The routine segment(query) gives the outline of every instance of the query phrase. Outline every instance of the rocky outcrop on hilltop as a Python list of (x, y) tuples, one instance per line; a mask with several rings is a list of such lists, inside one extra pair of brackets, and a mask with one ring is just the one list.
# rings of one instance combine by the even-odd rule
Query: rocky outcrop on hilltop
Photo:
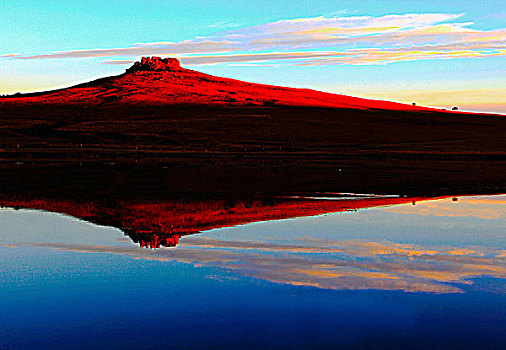
[(135, 62), (134, 65), (127, 69), (127, 73), (142, 71), (153, 71), (157, 72), (164, 71), (179, 71), (182, 69), (179, 60), (175, 58), (162, 58), (154, 56), (152, 57), (143, 57), (140, 62)]

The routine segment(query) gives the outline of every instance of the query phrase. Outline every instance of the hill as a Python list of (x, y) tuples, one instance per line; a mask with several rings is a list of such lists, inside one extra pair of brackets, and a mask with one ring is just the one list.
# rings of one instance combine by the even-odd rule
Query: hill
[(443, 111), (390, 102), (369, 100), (308, 90), (263, 85), (216, 77), (182, 68), (176, 59), (143, 58), (121, 75), (104, 78), (69, 88), (0, 99), (0, 193), (19, 193), (31, 188), (31, 192), (67, 185), (70, 192), (83, 188), (105, 192), (122, 183), (128, 184), (128, 191), (149, 189), (149, 196), (165, 193), (292, 193), (327, 192), (446, 194), (506, 192), (506, 120), (504, 116)]
[(63, 89), (53, 91), (16, 95), (3, 102), (20, 103), (71, 104), (93, 106), (107, 104), (114, 104), (175, 105), (242, 106), (303, 106), (337, 108), (372, 109), (380, 109), (410, 111), (435, 111), (433, 109), (385, 101), (372, 100), (310, 90), (259, 84), (218, 77), (187, 69), (182, 68), (178, 60), (174, 58), (144, 57), (141, 61), (137, 62), (124, 73), (118, 76), (103, 78), (90, 82)]

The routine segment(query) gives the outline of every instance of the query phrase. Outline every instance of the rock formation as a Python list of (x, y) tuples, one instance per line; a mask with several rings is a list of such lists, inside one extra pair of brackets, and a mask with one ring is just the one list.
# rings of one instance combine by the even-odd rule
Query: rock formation
[(127, 73), (142, 71), (178, 71), (182, 69), (179, 60), (175, 58), (165, 58), (163, 59), (159, 57), (154, 56), (152, 57), (143, 57), (140, 62), (135, 62), (134, 65), (127, 69)]

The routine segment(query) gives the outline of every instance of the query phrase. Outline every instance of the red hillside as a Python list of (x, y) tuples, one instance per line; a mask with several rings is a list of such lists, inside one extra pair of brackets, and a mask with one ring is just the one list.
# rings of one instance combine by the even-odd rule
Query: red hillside
[(45, 92), (19, 95), (7, 100), (13, 102), (64, 104), (82, 104), (91, 105), (124, 103), (131, 104), (172, 105), (177, 104), (250, 106), (273, 106), (277, 105), (294, 106), (310, 106), (344, 108), (404, 110), (414, 111), (419, 110), (428, 110), (427, 108), (391, 102), (365, 99), (304, 89), (291, 88), (251, 83), (208, 75), (192, 70), (181, 68), (179, 61), (174, 58), (144, 57), (141, 61), (137, 62), (122, 75), (105, 78), (63, 89)]

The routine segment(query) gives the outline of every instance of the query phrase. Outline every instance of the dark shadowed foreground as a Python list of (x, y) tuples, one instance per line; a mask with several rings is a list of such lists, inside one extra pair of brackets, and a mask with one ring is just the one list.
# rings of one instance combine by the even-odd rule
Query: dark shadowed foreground
[(182, 106), (131, 106), (83, 108), (74, 106), (0, 105), (0, 143), (1, 191), (22, 191), (38, 185), (45, 187), (64, 186), (80, 192), (81, 183), (88, 192), (88, 183), (100, 191), (114, 191), (126, 185), (132, 191), (151, 191), (168, 194), (175, 192), (243, 193), (270, 192), (354, 192), (432, 194), (446, 193), (496, 193), (506, 191), (506, 118), (495, 116), (396, 111), (335, 109), (300, 107), (243, 107), (239, 108)]

